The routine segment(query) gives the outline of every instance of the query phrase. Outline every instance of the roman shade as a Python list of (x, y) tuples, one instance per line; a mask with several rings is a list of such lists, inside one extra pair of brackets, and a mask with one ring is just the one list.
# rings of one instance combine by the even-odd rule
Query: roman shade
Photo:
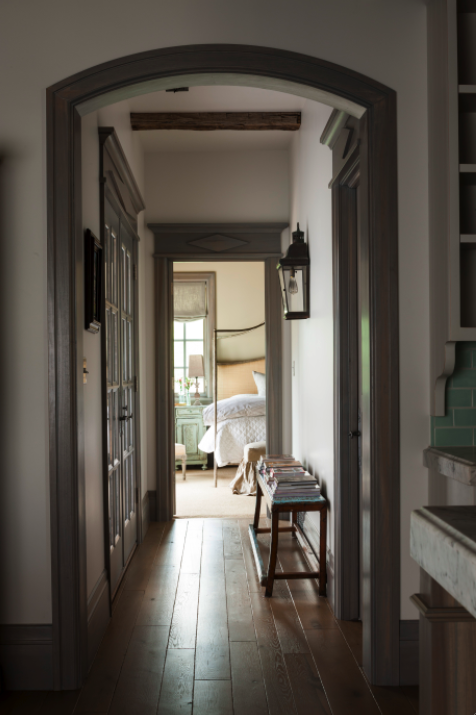
[(181, 281), (173, 283), (174, 295), (174, 320), (181, 322), (188, 322), (207, 317), (207, 306), (206, 283), (203, 281)]

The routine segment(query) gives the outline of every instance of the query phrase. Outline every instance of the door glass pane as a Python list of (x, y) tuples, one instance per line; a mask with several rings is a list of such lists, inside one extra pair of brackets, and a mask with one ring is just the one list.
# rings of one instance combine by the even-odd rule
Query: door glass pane
[(120, 454), (119, 435), (119, 419), (118, 421), (119, 413), (119, 394), (117, 390), (112, 393), (113, 397), (113, 418), (112, 422), (113, 434), (113, 464), (115, 465), (119, 462), (120, 458)]
[(133, 417), (128, 421), (129, 429), (129, 441), (130, 449), (134, 448), (134, 428), (133, 405), (133, 389), (131, 386), (128, 390), (129, 394), (129, 402), (130, 410), (129, 414)]
[(128, 314), (132, 314), (132, 294), (131, 275), (132, 271), (131, 270), (131, 254), (127, 251), (127, 262), (126, 260), (127, 268), (127, 301), (126, 305)]
[(128, 520), (130, 512), (130, 507), (129, 496), (130, 492), (129, 475), (129, 461), (127, 458), (124, 463), (124, 474), (125, 498), (124, 521)]
[(127, 323), (128, 329), (128, 364), (129, 368), (128, 373), (128, 380), (131, 381), (132, 379), (132, 324), (129, 320)]
[(116, 361), (117, 357), (116, 355), (115, 326), (117, 314), (111, 311), (110, 318), (110, 329), (109, 352), (109, 367), (111, 378), (111, 384), (117, 383), (116, 368)]
[(108, 486), (109, 494), (109, 542), (110, 546), (114, 546), (115, 542), (114, 516), (114, 472), (109, 477), (109, 488)]
[(120, 469), (119, 467), (115, 469), (114, 473), (115, 481), (114, 479), (115, 498), (114, 502), (115, 508), (115, 515), (114, 519), (115, 525), (115, 539), (120, 535)]
[(113, 372), (113, 381), (116, 385), (119, 381), (119, 370), (118, 366), (119, 358), (119, 346), (118, 342), (119, 338), (118, 333), (118, 313), (113, 313), (113, 327), (112, 344), (111, 348), (113, 359), (112, 358)]
[(127, 286), (126, 263), (126, 251), (124, 246), (122, 246), (122, 277), (123, 275), (122, 288), (123, 293), (122, 300), (122, 308), (125, 312), (127, 309)]
[[(123, 391), (122, 416), (126, 418), (129, 413), (128, 402), (128, 392), (125, 388)], [(126, 452), (128, 451), (128, 436), (127, 421), (122, 421), (123, 431), (123, 451)]]
[(106, 431), (107, 435), (107, 461), (108, 467), (110, 467), (112, 454), (111, 455), (112, 437), (111, 409), (111, 394), (110, 391), (107, 395), (106, 405), (107, 417), (107, 427)]
[(110, 242), (110, 231), (109, 226), (105, 223), (104, 246), (105, 284), (105, 292), (106, 300), (110, 300), (110, 283), (108, 273), (109, 258), (110, 248), (109, 246)]
[(130, 462), (130, 512), (132, 515), (135, 511), (135, 497), (134, 499), (135, 491), (135, 482), (134, 461), (134, 457), (132, 456), (129, 458)]
[(127, 382), (128, 376), (128, 363), (127, 326), (127, 322), (124, 317), (122, 321), (123, 335), (123, 380)]
[(106, 320), (105, 330), (106, 340), (106, 373), (108, 387), (111, 383), (111, 373), (109, 363), (108, 365), (110, 354), (110, 326), (111, 324), (110, 309), (106, 307), (106, 312), (105, 316)]
[(110, 279), (112, 288), (111, 293), (111, 302), (115, 305), (117, 305), (117, 291), (118, 287), (116, 277), (117, 279), (117, 237), (115, 233), (111, 230), (111, 245), (110, 266), (111, 264)]

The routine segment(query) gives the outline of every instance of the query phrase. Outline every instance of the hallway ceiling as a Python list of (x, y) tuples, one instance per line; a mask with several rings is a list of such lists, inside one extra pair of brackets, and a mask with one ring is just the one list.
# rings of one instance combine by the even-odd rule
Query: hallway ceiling
[[(300, 111), (307, 100), (294, 96), (274, 91), (243, 87), (230, 87), (209, 86), (205, 87), (193, 87), (187, 92), (170, 93), (163, 91), (133, 98), (129, 101), (131, 112), (207, 112), (230, 111)], [(194, 152), (287, 149), (292, 141), (292, 132), (278, 131), (217, 131), (203, 132), (180, 130), (152, 130), (137, 132), (146, 153), (171, 152)]]

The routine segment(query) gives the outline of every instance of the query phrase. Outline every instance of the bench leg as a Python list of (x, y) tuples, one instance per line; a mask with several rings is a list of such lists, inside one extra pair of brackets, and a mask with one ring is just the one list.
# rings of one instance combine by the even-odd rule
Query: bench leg
[(261, 500), (262, 494), (261, 489), (258, 482), (256, 485), (256, 496), (255, 511), (253, 525), (256, 530), (259, 526), (259, 524), (261, 505)]
[(320, 512), (320, 542), (319, 565), (319, 596), (325, 596), (326, 594), (327, 571), (326, 566), (327, 551), (326, 547), (327, 531), (327, 509), (325, 506)]
[(291, 513), (291, 521), (293, 529), (292, 536), (292, 538), (297, 538), (295, 529), (297, 522), (297, 512), (293, 511)]
[(186, 459), (182, 459), (182, 469), (183, 479), (185, 482), (186, 478)]
[(274, 580), (277, 559), (278, 541), (279, 513), (274, 511), (271, 515), (271, 543), (269, 560), (267, 584), (265, 595), (267, 597), (271, 597), (273, 592)]

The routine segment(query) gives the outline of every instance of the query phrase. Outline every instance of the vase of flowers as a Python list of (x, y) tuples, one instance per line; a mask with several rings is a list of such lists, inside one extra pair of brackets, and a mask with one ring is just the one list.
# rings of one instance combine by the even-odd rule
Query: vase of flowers
[(188, 377), (183, 378), (178, 378), (175, 382), (179, 384), (180, 397), (179, 401), (182, 402), (185, 398), (185, 403), (189, 405), (191, 402), (190, 389), (193, 383), (193, 381)]

